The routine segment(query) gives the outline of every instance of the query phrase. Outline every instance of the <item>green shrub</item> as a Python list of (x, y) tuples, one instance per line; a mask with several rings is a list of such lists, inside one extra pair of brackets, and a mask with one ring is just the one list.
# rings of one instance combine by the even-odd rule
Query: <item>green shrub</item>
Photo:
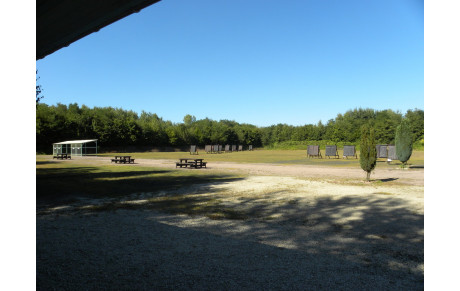
[(400, 125), (396, 129), (395, 142), (396, 150), (396, 154), (398, 158), (402, 163), (403, 167), (406, 165), (412, 154), (412, 131), (408, 122), (407, 119), (403, 119)]
[(360, 147), (360, 165), (362, 169), (366, 172), (366, 181), (370, 181), (370, 175), (376, 166), (377, 158), (376, 146), (374, 129), (372, 127), (370, 128), (366, 125), (362, 127)]

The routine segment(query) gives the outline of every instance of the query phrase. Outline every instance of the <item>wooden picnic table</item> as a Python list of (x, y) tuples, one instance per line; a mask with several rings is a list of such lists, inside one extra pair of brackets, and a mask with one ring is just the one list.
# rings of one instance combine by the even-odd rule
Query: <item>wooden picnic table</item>
[(53, 160), (54, 158), (61, 159), (71, 159), (71, 155), (67, 153), (57, 153), (56, 156), (53, 156)]
[(196, 159), (184, 158), (180, 158), (178, 163), (177, 161), (176, 164), (176, 169), (179, 165), (180, 168), (184, 167), (187, 168), (187, 167), (194, 168), (200, 168), (205, 167), (206, 169), (206, 162), (203, 162), (204, 159)]
[(131, 156), (115, 156), (115, 158), (111, 160), (111, 162), (120, 163), (125, 163), (123, 164), (130, 163), (134, 163), (135, 159), (132, 159)]

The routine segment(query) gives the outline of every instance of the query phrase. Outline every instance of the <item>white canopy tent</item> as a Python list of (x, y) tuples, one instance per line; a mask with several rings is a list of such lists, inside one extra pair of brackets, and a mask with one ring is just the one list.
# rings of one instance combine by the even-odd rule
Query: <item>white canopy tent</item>
[(53, 155), (60, 153), (65, 153), (69, 154), (73, 156), (80, 156), (92, 154), (97, 154), (97, 139), (91, 139), (87, 140), (78, 140), (58, 142), (59, 143), (53, 143)]

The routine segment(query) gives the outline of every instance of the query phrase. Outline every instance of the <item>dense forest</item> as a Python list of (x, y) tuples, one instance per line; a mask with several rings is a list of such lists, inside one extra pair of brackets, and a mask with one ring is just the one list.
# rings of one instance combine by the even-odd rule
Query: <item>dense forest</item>
[(118, 108), (106, 107), (98, 107), (90, 108), (84, 105), (72, 104), (67, 105), (59, 104), (51, 106), (40, 102), (36, 110), (36, 138), (37, 152), (50, 152), (52, 143), (69, 140), (86, 139), (98, 139), (98, 145), (102, 148), (111, 148), (131, 146), (144, 147), (181, 147), (193, 144), (203, 147), (207, 144), (234, 144), (247, 145), (251, 144), (255, 147), (278, 148), (306, 145), (307, 141), (317, 141), (321, 144), (325, 143), (341, 145), (348, 144), (358, 144), (360, 137), (360, 128), (365, 124), (374, 127), (377, 143), (394, 144), (395, 132), (402, 119), (406, 117), (411, 127), (415, 145), (423, 145), (424, 131), (424, 111), (419, 109), (409, 110), (404, 114), (390, 110), (354, 109), (338, 115), (324, 124), (320, 121), (316, 124), (308, 124), (301, 126), (295, 126), (284, 124), (278, 124), (266, 127), (259, 127), (249, 124), (241, 124), (235, 121), (225, 120), (216, 121), (207, 118), (200, 120), (191, 115), (186, 115), (181, 123), (166, 121), (154, 113), (143, 112), (139, 115), (135, 112)]

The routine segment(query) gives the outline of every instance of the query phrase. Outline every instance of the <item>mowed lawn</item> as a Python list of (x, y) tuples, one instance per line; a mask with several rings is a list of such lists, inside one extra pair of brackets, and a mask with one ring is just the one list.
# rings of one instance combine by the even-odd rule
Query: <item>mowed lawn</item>
[[(198, 155), (191, 155), (187, 152), (149, 152), (123, 153), (123, 155), (130, 155), (134, 158), (143, 159), (164, 159), (177, 160), (181, 158), (195, 157), (204, 159), (210, 162), (214, 161), (242, 163), (263, 163), (286, 164), (313, 165), (319, 165), (339, 167), (341, 166), (348, 167), (359, 167), (359, 159), (350, 157), (346, 158), (342, 158), (343, 150), (338, 149), (339, 158), (329, 157), (325, 157), (325, 151), (321, 149), (322, 158), (307, 158), (306, 150), (260, 150), (236, 152), (230, 153), (208, 154), (203, 151), (199, 151)], [(408, 163), (410, 167), (417, 167), (419, 168), (424, 166), (424, 151), (413, 151), (412, 155)], [(388, 164), (386, 159), (382, 158), (378, 160), (378, 167), (384, 167), (388, 168), (401, 166), (401, 162), (396, 160)], [(112, 157), (119, 153), (104, 153), (99, 156)]]
[(133, 193), (154, 192), (162, 190), (172, 190), (181, 188), (190, 185), (233, 181), (241, 177), (233, 174), (222, 173), (217, 171), (184, 171), (135, 165), (98, 164), (88, 163), (84, 160), (53, 161), (43, 156), (37, 156), (36, 167), (36, 194), (38, 200), (67, 200), (71, 201), (74, 197), (82, 197), (93, 198), (120, 197)]

